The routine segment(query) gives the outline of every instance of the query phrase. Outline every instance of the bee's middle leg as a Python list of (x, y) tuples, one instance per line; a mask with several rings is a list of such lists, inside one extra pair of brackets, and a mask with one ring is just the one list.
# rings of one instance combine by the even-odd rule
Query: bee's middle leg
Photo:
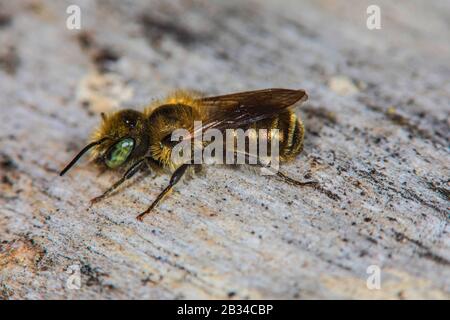
[(187, 168), (191, 165), (189, 164), (184, 164), (175, 170), (175, 171), (172, 175), (169, 184), (157, 197), (149, 207), (149, 208), (137, 216), (136, 219), (140, 221), (143, 221), (144, 216), (146, 215), (155, 208), (168, 193), (170, 193), (173, 188), (181, 179), (185, 173)]

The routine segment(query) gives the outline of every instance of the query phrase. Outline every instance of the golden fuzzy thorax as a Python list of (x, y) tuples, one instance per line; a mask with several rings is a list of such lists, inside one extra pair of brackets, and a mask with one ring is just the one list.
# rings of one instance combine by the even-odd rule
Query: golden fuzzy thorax
[(153, 111), (158, 107), (163, 105), (172, 104), (176, 104), (187, 105), (192, 107), (199, 111), (203, 107), (199, 99), (203, 96), (198, 92), (183, 90), (176, 90), (164, 98), (163, 99), (159, 99), (146, 106), (144, 110), (144, 114), (146, 117), (150, 116)]
[(144, 112), (149, 124), (149, 135), (150, 139), (149, 152), (152, 158), (161, 164), (162, 167), (167, 168), (171, 171), (175, 170), (180, 164), (172, 162), (172, 143), (166, 139), (174, 130), (182, 128), (192, 132), (194, 121), (200, 121), (204, 120), (205, 113), (201, 112), (203, 107), (200, 101), (200, 95), (193, 92), (179, 90), (172, 93), (164, 99), (153, 102), (152, 104), (145, 108)]

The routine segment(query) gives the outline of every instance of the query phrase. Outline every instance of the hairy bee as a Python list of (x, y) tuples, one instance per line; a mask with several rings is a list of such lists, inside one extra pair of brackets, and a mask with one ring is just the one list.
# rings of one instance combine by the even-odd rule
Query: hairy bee
[[(284, 162), (294, 159), (303, 149), (304, 128), (301, 119), (296, 116), (291, 107), (295, 104), (307, 100), (307, 93), (303, 90), (275, 89), (265, 89), (211, 97), (201, 97), (191, 92), (181, 91), (176, 92), (165, 99), (154, 103), (141, 112), (129, 109), (118, 111), (109, 115), (102, 114), (103, 121), (92, 135), (92, 142), (82, 149), (68, 165), (59, 174), (64, 175), (86, 151), (91, 150), (95, 162), (108, 169), (124, 170), (123, 176), (101, 195), (91, 200), (93, 204), (108, 195), (142, 168), (159, 169), (168, 169), (172, 174), (169, 185), (161, 192), (148, 209), (136, 217), (141, 221), (172, 189), (194, 163), (174, 163), (171, 156), (174, 144), (170, 137), (174, 130), (182, 128), (194, 133), (193, 121), (202, 121), (203, 125), (202, 130), (214, 128), (223, 131), (227, 129), (271, 129), (275, 128), (279, 130), (279, 161)], [(278, 171), (276, 175), (287, 182), (299, 185), (316, 185), (313, 181), (301, 182), (290, 178)]]

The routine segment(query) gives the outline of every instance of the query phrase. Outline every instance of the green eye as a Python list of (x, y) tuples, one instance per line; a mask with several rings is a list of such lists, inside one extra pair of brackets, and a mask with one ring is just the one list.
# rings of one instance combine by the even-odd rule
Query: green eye
[(108, 167), (113, 169), (119, 166), (125, 162), (132, 151), (134, 146), (134, 140), (131, 138), (125, 138), (117, 143), (112, 147), (111, 148), (106, 158), (105, 162)]

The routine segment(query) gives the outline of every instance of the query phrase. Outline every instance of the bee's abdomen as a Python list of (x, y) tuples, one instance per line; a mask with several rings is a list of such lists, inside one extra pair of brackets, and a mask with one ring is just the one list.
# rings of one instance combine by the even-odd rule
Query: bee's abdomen
[(280, 157), (282, 161), (287, 161), (292, 159), (298, 155), (303, 149), (304, 127), (301, 119), (297, 117), (295, 113), (291, 111), (284, 113), (279, 117), (285, 117), (284, 121), (286, 122), (286, 125), (279, 129), (283, 132), (283, 141), (280, 141)]
[[(269, 134), (271, 129), (279, 129), (279, 155), (280, 161), (288, 161), (293, 159), (301, 152), (303, 148), (304, 128), (301, 120), (294, 112), (287, 110), (276, 117), (269, 119), (262, 120), (256, 123), (254, 127), (257, 129), (267, 129)], [(266, 147), (271, 148), (270, 144)], [(271, 140), (268, 137), (268, 142)]]

